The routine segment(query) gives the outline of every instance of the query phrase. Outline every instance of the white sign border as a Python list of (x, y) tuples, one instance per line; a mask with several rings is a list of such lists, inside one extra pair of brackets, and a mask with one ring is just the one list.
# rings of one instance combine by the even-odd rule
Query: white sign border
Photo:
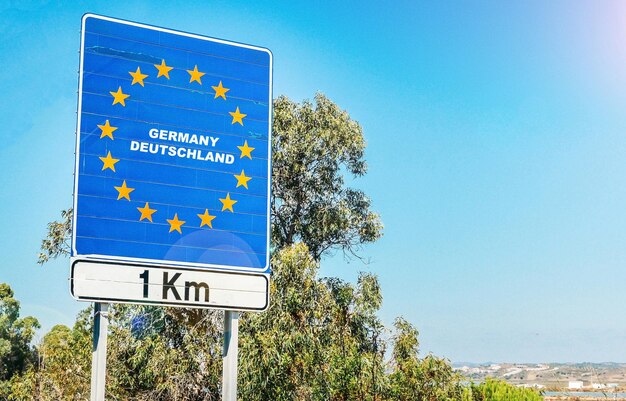
[[(272, 167), (271, 162), (271, 137), (273, 118), (273, 54), (269, 49), (185, 32), (99, 15), (91, 13), (87, 13), (82, 16), (81, 31), (79, 77), (76, 137), (73, 200), (73, 206), (71, 248), (71, 256), (75, 258), (108, 260), (120, 263), (128, 262), (147, 263), (152, 267), (159, 266), (170, 268), (187, 267), (194, 267), (208, 270), (225, 271), (224, 270), (261, 273), (270, 273), (270, 247), (271, 229), (270, 212)], [(93, 18), (182, 36), (266, 52), (269, 56), (269, 88), (268, 111), (268, 177), (267, 200), (267, 237), (265, 266), (262, 268), (242, 267), (226, 265), (209, 264), (128, 257), (92, 254), (79, 254), (76, 250), (76, 238), (75, 231), (77, 219), (78, 179), (80, 152), (80, 135), (82, 107), (85, 25), (88, 18)]]

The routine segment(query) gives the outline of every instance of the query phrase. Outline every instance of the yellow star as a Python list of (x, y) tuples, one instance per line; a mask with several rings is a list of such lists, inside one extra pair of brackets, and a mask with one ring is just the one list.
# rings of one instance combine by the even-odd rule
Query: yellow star
[(197, 65), (195, 65), (194, 70), (187, 70), (187, 71), (190, 75), (190, 80), (189, 82), (191, 83), (195, 81), (202, 85), (201, 78), (205, 73), (198, 71), (198, 69)]
[(157, 78), (163, 76), (164, 76), (168, 79), (170, 79), (169, 74), (169, 72), (174, 68), (172, 67), (167, 66), (164, 59), (162, 59), (162, 63), (159, 65), (155, 64), (153, 65), (157, 68), (158, 72)]
[(226, 99), (225, 93), (231, 90), (222, 86), (222, 81), (220, 81), (218, 86), (212, 86), (212, 87), (215, 91), (215, 99), (219, 97), (222, 97), (225, 101)]
[(144, 88), (144, 84), (143, 80), (149, 76), (146, 74), (142, 74), (139, 66), (136, 71), (137, 72), (129, 72), (129, 73), (133, 78), (131, 85), (135, 85), (133, 84), (138, 83)]
[(252, 160), (251, 153), (255, 148), (251, 147), (249, 147), (247, 141), (246, 139), (243, 146), (237, 146), (237, 147), (241, 152), (240, 158), (247, 157)]
[(239, 107), (237, 107), (235, 112), (229, 112), (229, 113), (233, 118), (231, 124), (233, 124), (237, 122), (241, 124), (243, 127), (243, 123), (242, 119), (248, 115), (246, 114), (240, 113)]
[(251, 177), (245, 175), (244, 170), (242, 170), (240, 174), (241, 175), (234, 175), (234, 176), (237, 180), (237, 186), (235, 187), (243, 186), (247, 189), (248, 189), (248, 185), (247, 184), (250, 179), (251, 181)]
[(138, 210), (141, 212), (140, 221), (144, 220), (142, 219), (147, 219), (151, 222), (153, 222), (152, 218), (152, 214), (153, 214), (158, 210), (154, 209), (150, 209), (149, 204), (147, 201), (145, 205), (143, 208), (137, 207), (137, 211)]
[(106, 170), (107, 168), (110, 169), (115, 172), (115, 164), (120, 160), (118, 159), (112, 158), (110, 150), (106, 157), (99, 157), (100, 159), (103, 163), (102, 171)]
[(201, 220), (200, 228), (201, 227), (207, 224), (210, 228), (214, 228), (212, 226), (212, 220), (217, 216), (213, 216), (208, 213), (208, 209), (205, 209), (205, 210), (204, 214), (197, 214), (197, 215)]
[(169, 233), (175, 230), (182, 234), (181, 227), (185, 222), (186, 221), (179, 220), (177, 214), (177, 212), (172, 220), (168, 219), (167, 220), (167, 221), (170, 225)]
[(101, 134), (100, 138), (104, 138), (106, 136), (110, 137), (110, 139), (114, 140), (113, 134), (112, 133), (119, 128), (115, 127), (114, 127), (110, 125), (109, 120), (106, 120), (105, 124), (103, 125), (97, 125), (101, 130)]
[(126, 99), (131, 95), (125, 94), (122, 91), (121, 86), (119, 86), (117, 92), (110, 92), (110, 93), (114, 98), (112, 105), (119, 103), (123, 106), (125, 107), (125, 99)]
[(238, 202), (235, 200), (231, 200), (230, 198), (230, 194), (228, 193), (226, 197), (226, 198), (223, 199), (219, 198), (219, 201), (223, 203), (222, 211), (229, 210), (232, 212), (234, 212), (233, 207), (234, 204)]
[(118, 195), (117, 200), (119, 200), (122, 198), (124, 198), (130, 201), (130, 193), (135, 190), (134, 189), (134, 188), (127, 187), (126, 183), (125, 179), (121, 187), (114, 186), (114, 188), (118, 191)]

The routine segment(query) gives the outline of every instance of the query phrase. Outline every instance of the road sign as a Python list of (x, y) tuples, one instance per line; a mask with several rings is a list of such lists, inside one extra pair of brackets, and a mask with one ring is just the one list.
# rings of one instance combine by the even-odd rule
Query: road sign
[(88, 261), (76, 261), (72, 266), (72, 283), (74, 295), (80, 299), (101, 302), (140, 302), (154, 304), (173, 305), (191, 307), (210, 307), (222, 309), (232, 308), (234, 300), (239, 304), (246, 305), (248, 310), (264, 310), (267, 306), (267, 287), (268, 277), (264, 274), (255, 274), (232, 271), (227, 273), (214, 271), (184, 268), (167, 268), (142, 265), (120, 265), (116, 262)]
[(270, 153), (272, 102), (272, 56), (268, 49), (89, 14), (83, 17), (81, 46), (72, 246), (71, 294), (80, 300), (142, 303), (244, 310), (261, 310), (267, 307), (269, 264), (269, 233)]

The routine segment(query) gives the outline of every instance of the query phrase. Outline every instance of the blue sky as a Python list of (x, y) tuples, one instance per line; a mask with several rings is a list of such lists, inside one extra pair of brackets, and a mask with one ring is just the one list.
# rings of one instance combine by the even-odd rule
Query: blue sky
[(82, 304), (71, 299), (67, 288), (68, 260), (55, 261), (44, 267), (36, 266), (36, 255), (47, 224), (71, 203), (80, 18), (86, 11), (268, 47), (274, 53), (274, 92), (300, 101), (322, 90), (362, 124), (368, 144), (369, 175), (352, 183), (368, 193), (385, 224), (385, 237), (362, 252), (372, 263), (347, 262), (339, 255), (324, 260), (323, 273), (353, 280), (362, 269), (379, 275), (384, 293), (383, 319), (389, 323), (400, 314), (418, 326), (423, 349), (459, 361), (626, 361), (626, 268), (626, 163), (626, 3), (606, 1), (435, 2), (282, 2), (194, 1), (174, 3), (138, 1), (111, 2), (3, 2), (0, 6), (0, 51), (3, 69), (3, 106), (0, 115), (0, 251), (0, 280), (10, 283), (22, 303), (23, 313), (37, 316), (47, 329), (56, 323), (71, 324)]

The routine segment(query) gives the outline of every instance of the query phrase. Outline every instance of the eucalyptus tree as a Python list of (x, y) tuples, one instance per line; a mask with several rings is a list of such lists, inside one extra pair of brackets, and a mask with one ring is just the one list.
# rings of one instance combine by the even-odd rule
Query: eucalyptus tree
[(241, 381), (240, 389), (242, 400), (381, 400), (385, 392), (385, 345), (380, 337), (383, 329), (382, 324), (376, 315), (382, 299), (376, 277), (369, 274), (361, 274), (356, 286), (336, 279), (320, 279), (318, 275), (319, 265), (303, 243), (299, 243), (282, 249), (275, 254), (273, 260), (274, 274), (271, 286), (271, 306), (265, 314), (246, 314), (242, 323), (241, 350)]
[(31, 343), (36, 331), (40, 326), (37, 320), (33, 317), (28, 316), (20, 319), (20, 303), (14, 297), (14, 292), (8, 284), (0, 283), (0, 397), (8, 391), (9, 380), (15, 376), (24, 372), (30, 367), (37, 362), (37, 357), (36, 350), (32, 347)]
[(272, 242), (276, 249), (299, 242), (305, 243), (316, 261), (325, 253), (334, 249), (340, 249), (350, 255), (357, 256), (361, 245), (377, 240), (382, 234), (382, 224), (378, 215), (370, 209), (371, 202), (364, 192), (346, 186), (345, 176), (360, 177), (368, 171), (364, 155), (366, 144), (360, 124), (351, 118), (349, 114), (322, 94), (316, 94), (314, 103), (309, 101), (297, 103), (284, 96), (278, 97), (274, 102), (274, 116), (272, 150), (273, 173), (271, 210), (273, 219), (272, 232)]

